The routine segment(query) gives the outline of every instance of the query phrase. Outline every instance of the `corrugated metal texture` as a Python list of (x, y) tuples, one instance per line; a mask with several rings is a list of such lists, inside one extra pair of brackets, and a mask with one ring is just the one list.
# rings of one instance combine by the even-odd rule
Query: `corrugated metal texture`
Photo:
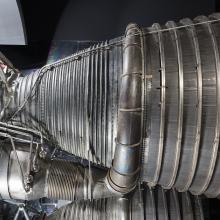
[[(176, 187), (178, 191), (185, 191), (189, 189), (193, 194), (201, 194), (205, 192), (210, 197), (218, 196), (220, 192), (220, 168), (218, 151), (220, 128), (220, 60), (219, 55), (220, 37), (220, 15), (216, 14), (209, 17), (201, 16), (193, 20), (184, 19), (177, 23), (170, 21), (163, 26), (155, 23), (152, 27), (144, 29), (144, 58), (145, 64), (144, 89), (144, 129), (142, 171), (141, 180), (153, 185), (159, 184), (166, 188)], [(35, 82), (39, 82), (37, 89), (21, 111), (19, 121), (27, 125), (39, 127), (63, 149), (75, 155), (110, 168), (114, 153), (118, 113), (118, 97), (120, 85), (120, 77), (122, 73), (122, 45), (123, 37), (115, 40), (99, 44), (65, 59), (45, 67), (37, 73), (20, 79), (17, 89), (14, 106), (16, 107), (22, 106), (31, 89), (35, 86)]]
[(29, 95), (31, 90), (31, 95), (24, 107), (18, 115), (19, 123), (39, 128), (50, 137), (53, 142), (58, 144), (62, 149), (77, 156), (87, 159), (104, 166), (110, 166), (112, 161), (115, 145), (114, 139), (116, 130), (117, 122), (118, 84), (120, 75), (122, 71), (122, 47), (119, 39), (98, 44), (55, 63), (46, 66), (34, 74), (19, 79), (14, 105), (15, 109), (22, 105)]
[(173, 190), (164, 191), (162, 188), (158, 187), (154, 189), (144, 188), (140, 191), (137, 190), (129, 199), (123, 198), (114, 198), (102, 199), (90, 201), (81, 201), (75, 202), (59, 210), (46, 218), (48, 220), (67, 220), (82, 219), (80, 220), (89, 219), (93, 219), (100, 220), (104, 219), (109, 220), (128, 220), (132, 219), (147, 220), (178, 220), (201, 220), (205, 219), (204, 211), (208, 211), (202, 206), (206, 204), (206, 200), (202, 199), (197, 196), (193, 196), (188, 193), (178, 193), (177, 191)]
[(83, 201), (75, 202), (63, 208), (62, 208), (50, 216), (46, 217), (47, 220), (70, 220), (77, 219), (84, 220), (89, 219), (104, 220), (102, 219), (111, 220), (125, 220), (128, 218), (123, 218), (130, 212), (126, 213), (123, 211), (125, 211), (123, 206), (124, 198), (110, 198), (106, 199), (102, 199), (90, 201)]
[(145, 215), (145, 219), (166, 220), (199, 220), (208, 219), (204, 217), (207, 209), (205, 209), (206, 205), (206, 200), (203, 199), (197, 196), (192, 196), (189, 192), (179, 193), (173, 189), (169, 190), (165, 190), (159, 187), (154, 189), (147, 188), (144, 195), (145, 204), (144, 205)]
[(173, 22), (167, 22), (165, 26), (155, 24), (150, 28), (145, 29), (145, 40), (146, 64), (147, 74), (151, 75), (148, 80), (150, 91), (148, 95), (150, 99), (147, 106), (149, 110), (147, 115), (149, 122), (146, 131), (147, 135), (143, 162), (142, 179), (152, 185), (159, 184), (166, 188), (170, 188), (174, 186), (181, 191), (185, 191), (188, 189), (195, 194), (200, 194), (204, 192), (209, 196), (217, 196), (220, 190), (219, 183), (219, 171), (220, 173), (218, 150), (219, 141), (220, 93), (220, 71), (219, 52), (220, 40), (219, 36), (220, 32), (220, 15), (216, 14), (209, 17), (201, 16), (193, 20), (188, 19), (184, 19), (177, 23)]
[(53, 161), (49, 169), (47, 179), (47, 185), (46, 187), (47, 191), (46, 193), (48, 198), (59, 199), (61, 199), (69, 201), (73, 201), (77, 199), (77, 195), (82, 194), (83, 196), (83, 190), (86, 190), (83, 188), (84, 184), (84, 173), (85, 171), (80, 167), (74, 167), (71, 163), (60, 161)]

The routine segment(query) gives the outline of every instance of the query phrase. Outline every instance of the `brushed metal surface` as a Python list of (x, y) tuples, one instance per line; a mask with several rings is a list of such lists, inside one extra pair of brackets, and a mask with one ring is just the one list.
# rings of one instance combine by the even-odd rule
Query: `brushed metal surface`
[(129, 196), (125, 198), (116, 198), (100, 199), (89, 201), (82, 201), (74, 202), (58, 210), (54, 213), (46, 218), (46, 220), (70, 220), (79, 219), (83, 220), (90, 219), (103, 220), (101, 219), (112, 220), (129, 220), (133, 219), (146, 220), (179, 220), (183, 219), (192, 220), (204, 220), (204, 213), (208, 211), (208, 209), (204, 210), (206, 200), (201, 198), (197, 196), (192, 196), (189, 192), (183, 193), (179, 193), (174, 190), (170, 190), (166, 191), (159, 187), (152, 189), (145, 187), (140, 191), (136, 190), (134, 194)]
[[(144, 57), (143, 98), (142, 102), (144, 115), (139, 123), (136, 116), (132, 118), (132, 127), (129, 120), (119, 121), (119, 111), (128, 114), (123, 106), (119, 106), (119, 99), (120, 89), (124, 82), (120, 78), (126, 67), (134, 72), (140, 59), (128, 59), (123, 65), (123, 37), (98, 44), (64, 59), (44, 67), (39, 71), (28, 76), (19, 78), (13, 103), (8, 110), (9, 115), (18, 109), (19, 112), (14, 119), (23, 125), (40, 129), (49, 138), (49, 143), (82, 158), (109, 168), (112, 162), (116, 144), (117, 130), (119, 130), (119, 136), (124, 143), (132, 144), (130, 137), (134, 140), (141, 138), (142, 148), (142, 162), (140, 182), (147, 182), (150, 186), (158, 184), (166, 188), (174, 187), (180, 191), (189, 190), (196, 195), (204, 193), (210, 197), (217, 197), (220, 192), (220, 167), (218, 151), (219, 135), (219, 113), (220, 109), (219, 92), (219, 77), (220, 17), (218, 13), (209, 17), (201, 16), (193, 20), (185, 19), (175, 23), (171, 21), (164, 25), (155, 24), (151, 27), (143, 29), (143, 51)], [(135, 76), (130, 83), (131, 94), (133, 94), (137, 80)], [(135, 128), (143, 122), (142, 134)], [(127, 128), (130, 133), (129, 137), (123, 134)], [(131, 101), (132, 105), (140, 100), (135, 98)], [(140, 106), (135, 106), (135, 110), (140, 110)], [(131, 51), (135, 56), (135, 49)]]

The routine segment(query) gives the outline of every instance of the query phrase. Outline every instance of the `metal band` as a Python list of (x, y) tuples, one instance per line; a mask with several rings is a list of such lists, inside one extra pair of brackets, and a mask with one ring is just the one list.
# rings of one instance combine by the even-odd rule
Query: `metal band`
[[(153, 178), (153, 182), (149, 184), (153, 186), (154, 186), (157, 184), (160, 174), (162, 162), (163, 153), (164, 149), (164, 138), (165, 118), (165, 110), (166, 90), (165, 71), (165, 59), (164, 46), (162, 32), (158, 32), (159, 49), (160, 57), (161, 78), (161, 95), (160, 114), (160, 135), (158, 148), (158, 152), (156, 170)], [(161, 30), (161, 26), (158, 24), (154, 24), (153, 26), (157, 31)]]
[(193, 22), (189, 19), (184, 19), (180, 21), (183, 25), (190, 25), (187, 29), (192, 38), (193, 45), (195, 52), (196, 61), (197, 65), (197, 112), (196, 127), (195, 142), (193, 148), (193, 152), (192, 163), (190, 173), (188, 177), (188, 179), (184, 187), (178, 191), (184, 191), (188, 190), (191, 184), (192, 184), (193, 178), (195, 174), (198, 160), (199, 149), (201, 136), (201, 132), (202, 112), (202, 71), (200, 53), (199, 44), (197, 36), (195, 27), (193, 26)]
[(124, 112), (142, 112), (143, 110), (143, 108), (130, 108), (132, 109), (125, 108), (127, 109), (123, 108), (119, 108), (119, 111)]
[[(202, 189), (197, 193), (200, 194), (201, 194), (205, 192), (209, 186), (210, 182), (212, 178), (216, 163), (216, 158), (217, 160), (219, 142), (220, 128), (220, 56), (218, 46), (216, 38), (212, 25), (212, 23), (207, 23), (205, 24), (208, 29), (209, 33), (210, 34), (214, 52), (216, 68), (216, 104), (217, 108), (216, 115), (216, 120), (215, 135), (213, 143), (212, 156), (208, 169), (208, 175), (207, 175), (204, 183)], [(200, 17), (204, 20), (208, 20), (208, 18), (204, 16)]]
[(181, 150), (182, 134), (183, 114), (183, 104), (184, 88), (183, 69), (183, 62), (181, 44), (179, 38), (178, 29), (177, 31), (175, 22), (171, 21), (166, 24), (168, 28), (174, 28), (169, 32), (174, 35), (176, 47), (177, 54), (178, 66), (179, 72), (178, 70), (179, 84), (179, 92), (178, 115), (178, 122), (177, 120), (178, 126), (177, 131), (176, 148), (175, 157), (174, 166), (171, 178), (169, 183), (166, 187), (166, 188), (170, 188), (174, 185), (176, 178), (179, 165), (180, 155)]

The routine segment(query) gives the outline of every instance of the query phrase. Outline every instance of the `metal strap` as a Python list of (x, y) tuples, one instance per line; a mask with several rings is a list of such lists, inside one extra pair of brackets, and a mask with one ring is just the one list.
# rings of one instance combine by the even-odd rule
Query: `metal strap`
[[(157, 183), (160, 175), (162, 160), (164, 148), (164, 138), (165, 118), (165, 110), (166, 90), (165, 71), (165, 61), (164, 44), (163, 39), (162, 32), (158, 32), (157, 34), (158, 36), (159, 48), (160, 58), (161, 78), (161, 91), (160, 118), (160, 127), (159, 131), (160, 135), (159, 141), (158, 148), (157, 162), (156, 169), (153, 179), (152, 183), (150, 183), (150, 185), (155, 186)], [(161, 26), (158, 24), (154, 24), (153, 26), (157, 31), (161, 30)]]
[[(205, 192), (209, 186), (211, 180), (213, 175), (216, 163), (217, 156), (218, 152), (219, 141), (220, 129), (220, 56), (218, 46), (216, 38), (212, 25), (212, 23), (207, 23), (205, 24), (208, 29), (209, 33), (210, 34), (214, 52), (216, 69), (216, 108), (217, 106), (216, 117), (215, 136), (213, 142), (212, 155), (208, 169), (208, 173), (207, 175), (204, 183), (201, 190), (197, 193), (200, 194), (201, 194)], [(202, 16), (201, 19), (206, 20), (208, 20), (208, 18), (204, 16)]]
[(195, 52), (195, 53), (197, 68), (197, 112), (196, 127), (195, 140), (193, 148), (192, 163), (190, 167), (191, 170), (186, 183), (184, 187), (178, 191), (187, 191), (192, 183), (194, 175), (195, 175), (198, 159), (199, 149), (201, 136), (201, 132), (202, 112), (202, 72), (201, 61), (199, 44), (196, 32), (195, 26), (191, 25), (194, 23), (189, 19), (184, 19), (180, 21), (180, 22), (185, 25), (190, 25), (187, 29), (189, 33), (192, 38), (193, 45)]
[(179, 86), (178, 103), (178, 107), (177, 132), (176, 144), (175, 157), (174, 165), (172, 175), (169, 183), (166, 187), (166, 188), (170, 188), (174, 185), (176, 178), (179, 165), (180, 155), (181, 149), (182, 135), (183, 115), (183, 104), (184, 88), (183, 69), (183, 62), (181, 45), (179, 37), (178, 29), (176, 29), (176, 25), (175, 22), (171, 21), (166, 24), (168, 26), (166, 27), (174, 28), (169, 32), (174, 34), (176, 49), (177, 53), (178, 67), (178, 78)]

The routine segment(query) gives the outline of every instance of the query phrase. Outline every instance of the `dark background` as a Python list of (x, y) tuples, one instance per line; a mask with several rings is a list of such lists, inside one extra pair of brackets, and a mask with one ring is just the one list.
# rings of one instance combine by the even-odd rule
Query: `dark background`
[[(168, 20), (173, 20), (177, 21), (184, 17), (188, 17), (193, 18), (200, 14), (208, 15), (215, 11), (220, 11), (220, 0), (132, 0), (111, 0), (107, 1), (103, 0), (62, 0), (58, 1), (48, 0), (39, 0), (35, 1), (25, 0), (20, 0), (20, 2), (23, 13), (26, 29), (28, 45), (24, 46), (0, 46), (0, 49), (14, 64), (18, 69), (38, 68), (42, 66), (46, 63), (52, 40), (57, 41), (87, 40), (91, 41), (104, 40), (113, 38), (123, 34), (128, 23), (135, 22), (142, 26), (149, 26), (155, 22), (164, 23)], [(211, 219), (220, 219), (220, 200), (210, 199)]]
[(71, 40), (102, 40), (114, 38), (123, 34), (128, 23), (135, 22), (142, 26), (149, 26), (155, 22), (164, 23), (168, 20), (178, 20), (184, 17), (188, 17), (192, 18), (202, 14), (207, 15), (215, 11), (220, 11), (220, 0), (62, 0), (58, 1), (50, 0), (39, 0), (35, 1), (25, 0), (16, 0), (20, 2), (26, 28), (28, 46), (0, 46), (0, 50), (12, 61), (17, 68), (21, 69), (36, 68), (45, 65), (52, 40), (58, 41)]

